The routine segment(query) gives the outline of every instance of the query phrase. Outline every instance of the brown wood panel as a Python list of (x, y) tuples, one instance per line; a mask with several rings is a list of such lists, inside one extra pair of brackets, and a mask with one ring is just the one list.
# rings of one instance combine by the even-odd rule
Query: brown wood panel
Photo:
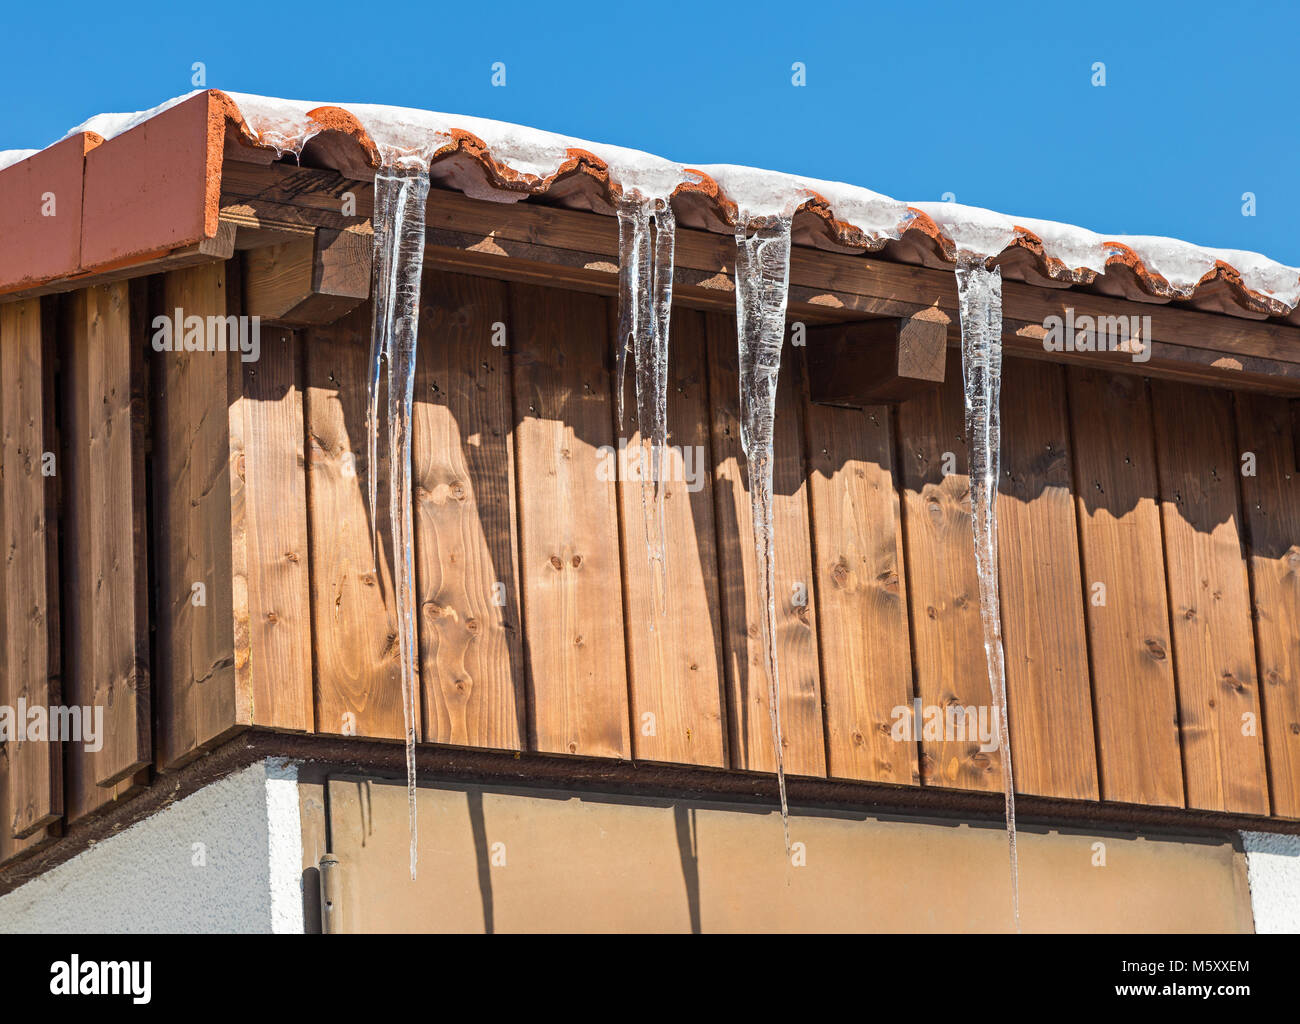
[(514, 492), (513, 409), (508, 348), (494, 344), (494, 325), (509, 321), (507, 286), (497, 281), (433, 272), (424, 277), (413, 421), (413, 483), (415, 499), (416, 570), (424, 738), (428, 741), (490, 748), (521, 749), (524, 736), (524, 677), (521, 641)]
[[(625, 380), (626, 458), (620, 461), (620, 496), (634, 753), (637, 759), (724, 767), (727, 763), (721, 605), (718, 587), (704, 326), (702, 315), (692, 310), (674, 310), (671, 328), (668, 397), (669, 444), (682, 453), (665, 460), (663, 509), (667, 600), (658, 597), (658, 571), (649, 561), (642, 504), (641, 435), (636, 429), (634, 369), (630, 366)], [(617, 333), (616, 308), (611, 306), (611, 340)]]
[(249, 705), (243, 712), (247, 722), (296, 732), (313, 729), (313, 696), (308, 545), (300, 334), (281, 328), (263, 327), (256, 359), (232, 364), (232, 397), (230, 409), (232, 530), (236, 605), (236, 667), (240, 693), (249, 695)]
[[(732, 766), (749, 770), (775, 772), (769, 713), (769, 689), (763, 645), (763, 608), (760, 603), (748, 475), (740, 437), (736, 326), (733, 318), (706, 315), (717, 528), (725, 642)], [(774, 436), (773, 485), (773, 522), (776, 565), (776, 643), (785, 770), (792, 775), (825, 776), (826, 762), (816, 624), (816, 601), (811, 550), (799, 379), (792, 347), (787, 347), (779, 381)], [(807, 602), (796, 604), (796, 584)]]
[(1300, 818), (1300, 462), (1296, 443), (1294, 403), (1280, 398), (1236, 396), (1239, 449), (1255, 456), (1255, 475), (1240, 475), (1244, 517), (1249, 539), (1249, 565), (1268, 766), (1272, 812), (1281, 817)]
[(614, 444), (605, 303), (600, 297), (520, 285), (511, 287), (510, 329), (517, 433), (516, 448), (522, 584), (532, 746), (537, 750), (626, 758), (630, 751), (616, 484), (599, 478), (600, 446)]
[(1238, 497), (1239, 466), (1231, 395), (1227, 391), (1152, 381), (1166, 563), (1179, 703), (1187, 803), (1192, 808), (1266, 814), (1269, 808), (1249, 594)]
[(1010, 360), (1004, 366), (1002, 393), (1002, 469), (998, 500), (999, 566), (1013, 764), (1017, 791), (1031, 794), (1080, 799), (1098, 799), (1098, 782), (1087, 642), (1083, 623), (1082, 590), (1064, 368), (1044, 361)]
[[(42, 469), (44, 453), (55, 451), (49, 339), (44, 338), (41, 302), (33, 299), (0, 306), (0, 472), (2, 482), (4, 607), (0, 611), (4, 627), (1, 703), (15, 709), (21, 699), (28, 707), (56, 705), (61, 702), (58, 648), (57, 561), (52, 556), (54, 486)], [(25, 737), (25, 722), (13, 722), (14, 728), (24, 730), (4, 744), (6, 766), (4, 819), (0, 820), (0, 858), (32, 845), (12, 840), (40, 840), (46, 827), (59, 820), (63, 811), (60, 744)]]
[(335, 324), (307, 330), (305, 344), (307, 391), (305, 407), (308, 433), (308, 518), (311, 535), (311, 598), (314, 633), (316, 731), (384, 738), (401, 738), (405, 735), (400, 662), (393, 597), (387, 487), (386, 431), (380, 434), (377, 511), (379, 521), (378, 564), (368, 506), (366, 418), (371, 312), (367, 303)]
[(889, 407), (837, 408), (808, 403), (805, 409), (809, 473), (809, 489), (818, 604), (818, 623), (830, 776), (906, 784), (919, 782), (916, 742), (892, 738), (896, 708), (911, 708), (913, 680), (899, 500), (894, 481), (894, 438)]
[[(244, 703), (236, 692), (233, 577), (231, 557), (230, 426), (228, 413), (231, 364), (239, 356), (215, 351), (171, 351), (152, 354), (158, 387), (154, 420), (156, 577), (158, 586), (159, 762), (163, 768), (177, 766), (228, 737), (237, 727)], [(226, 263), (213, 263), (167, 273), (164, 282), (164, 310), (182, 309), (184, 317), (227, 315)]]
[[(897, 415), (903, 532), (915, 675), (915, 691), (924, 708), (946, 709), (949, 705), (993, 709), (982, 636), (978, 585), (974, 557), (960, 353), (951, 348), (944, 383), (939, 391), (911, 399), (898, 407)], [(923, 784), (957, 788), (1001, 791), (1000, 750), (982, 751), (979, 739), (957, 738), (917, 738), (921, 739), (920, 773)]]
[(1178, 711), (1172, 654), (1151, 409), (1145, 380), (1078, 367), (1067, 370), (1075, 489), (1083, 577), (1084, 603), (1090, 650), (1102, 799), (1164, 806), (1183, 806), (1184, 792), (1178, 732)]
[(113, 800), (118, 785), (149, 763), (152, 756), (148, 615), (148, 583), (144, 464), (144, 320), (135, 303), (144, 301), (145, 292), (124, 282), (87, 288), (69, 297), (63, 342), (64, 426), (64, 530), (67, 591), (63, 605), (67, 627), (65, 680), (68, 704), (103, 709), (102, 749), (91, 754), (79, 743), (67, 747), (69, 822)]

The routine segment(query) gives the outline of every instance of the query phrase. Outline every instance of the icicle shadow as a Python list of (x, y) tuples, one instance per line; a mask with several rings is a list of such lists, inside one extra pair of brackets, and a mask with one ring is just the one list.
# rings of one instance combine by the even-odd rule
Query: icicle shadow
[(956, 270), (962, 337), (962, 358), (974, 546), (980, 597), (981, 622), (991, 693), (997, 710), (1014, 916), (1016, 931), (1020, 932), (1018, 864), (1012, 755), (1008, 725), (1005, 660), (1001, 631), (996, 504), (1000, 467), (1000, 399), (1002, 360), (1001, 268), (987, 269), (984, 258), (961, 253)]
[(736, 295), (741, 433), (742, 448), (747, 462), (760, 603), (763, 610), (763, 646), (769, 686), (768, 699), (786, 853), (790, 853), (789, 817), (784, 770), (784, 755), (780, 716), (780, 685), (776, 651), (775, 560), (772, 496), (773, 486), (773, 441), (777, 388), (784, 337), (789, 278), (792, 215), (768, 218), (766, 223), (750, 234), (748, 217), (742, 214), (736, 225)]
[(429, 187), (428, 172), (381, 170), (375, 177), (373, 305), (372, 341), (369, 363), (367, 431), (370, 515), (377, 552), (378, 534), (376, 523), (378, 414), (381, 367), (386, 364), (387, 415), (390, 481), (389, 494), (404, 718), (410, 837), (410, 868), (412, 880), (417, 876), (417, 831), (415, 785), (415, 707), (418, 647), (416, 627), (411, 469), (411, 426), (425, 232), (425, 210)]

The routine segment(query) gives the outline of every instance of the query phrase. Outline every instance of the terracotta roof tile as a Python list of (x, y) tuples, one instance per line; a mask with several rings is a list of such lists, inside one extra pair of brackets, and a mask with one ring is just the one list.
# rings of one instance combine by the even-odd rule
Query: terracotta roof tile
[[(25, 236), (22, 247), (0, 246), (0, 291), (93, 269), (98, 265), (142, 253), (190, 244), (215, 235), (222, 157), (267, 162), (291, 155), (307, 165), (332, 168), (351, 178), (367, 178), (382, 164), (426, 164), (434, 185), (497, 201), (534, 201), (612, 215), (628, 182), (622, 166), (600, 154), (642, 158), (652, 170), (672, 169), (672, 205), (681, 226), (730, 233), (741, 215), (743, 196), (731, 195), (711, 174), (646, 156), (480, 120), (356, 105), (315, 105), (241, 96), (210, 90), (172, 101), (161, 110), (133, 116), (104, 115), (87, 123), (110, 138), (82, 132), (0, 171), (0, 237)], [(1250, 254), (1232, 254), (1240, 267), (1208, 250), (1162, 239), (1109, 239), (1088, 234), (1092, 267), (1071, 265), (1065, 244), (1058, 249), (1029, 227), (1005, 218), (1006, 244), (991, 256), (1006, 277), (1052, 287), (1076, 287), (1142, 302), (1171, 303), (1253, 319), (1277, 318), (1300, 324), (1300, 272)], [(799, 198), (792, 228), (796, 244), (844, 253), (874, 253), (885, 259), (933, 267), (952, 266), (959, 243), (934, 220), (948, 211), (930, 203), (930, 212), (880, 197), (884, 221), (857, 224), (811, 183), (788, 177)], [(53, 182), (82, 208), (76, 255), (66, 223), (50, 225), (33, 218), (29, 193), (37, 182)], [(1174, 284), (1156, 268), (1162, 259), (1167, 265), (1205, 267), (1199, 279)], [(492, 146), (482, 135), (499, 129), (513, 141)], [(84, 202), (79, 195), (83, 177), (75, 172), (79, 153), (84, 159)], [(1039, 230), (1078, 231), (1059, 224)], [(825, 182), (824, 191), (849, 188)], [(403, 134), (392, 126), (417, 126)]]

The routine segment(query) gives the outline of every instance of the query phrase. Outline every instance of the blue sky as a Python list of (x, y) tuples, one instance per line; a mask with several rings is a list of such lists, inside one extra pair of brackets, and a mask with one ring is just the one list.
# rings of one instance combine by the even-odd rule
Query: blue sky
[[(1018, 215), (1076, 223), (1104, 233), (1172, 235), (1205, 245), (1256, 250), (1300, 266), (1300, 145), (1294, 101), (1300, 94), (1300, 5), (1285, 2), (883, 3), (714, 2), (685, 5), (481, 0), (475, 3), (274, 5), (233, 0), (184, 5), (173, 3), (11, 5), (5, 16), (10, 45), (0, 66), (0, 149), (44, 146), (95, 112), (143, 109), (191, 89), (191, 64), (205, 62), (208, 86), (294, 98), (387, 103), (485, 116), (641, 149), (686, 163), (738, 163), (851, 182), (906, 200), (936, 200), (951, 191), (958, 201)], [(506, 63), (507, 87), (490, 85), (494, 61)], [(806, 87), (791, 86), (793, 62), (806, 64)], [(1256, 194), (1257, 216), (1241, 216), (1245, 191)], [(1091, 85), (1096, 60), (1106, 63), (1106, 86)]]

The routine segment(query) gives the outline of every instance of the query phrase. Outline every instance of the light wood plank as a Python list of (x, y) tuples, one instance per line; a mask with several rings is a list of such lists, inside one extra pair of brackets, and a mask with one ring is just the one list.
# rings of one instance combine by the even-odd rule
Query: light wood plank
[[(694, 311), (674, 310), (671, 327), (668, 396), (669, 453), (662, 473), (666, 600), (658, 596), (658, 570), (649, 561), (642, 503), (641, 462), (643, 447), (636, 424), (634, 370), (629, 362), (624, 394), (626, 454), (620, 463), (620, 520), (623, 542), (634, 751), (637, 759), (724, 767), (727, 763), (721, 606), (718, 585), (703, 316)], [(617, 335), (617, 308), (611, 303), (611, 340)]]
[[(57, 564), (50, 558), (52, 487), (42, 471), (43, 454), (54, 449), (47, 356), (40, 300), (32, 299), (0, 306), (0, 474), (3, 507), (4, 649), (3, 704), (16, 710), (20, 700), (30, 707), (57, 705), (61, 699), (56, 656), (50, 654), (58, 645), (57, 598), (54, 603), (55, 619), (50, 618), (52, 592), (57, 591)], [(0, 824), (8, 853), (18, 850), (9, 840), (35, 838), (63, 815), (60, 744), (26, 737), (26, 722), (14, 722), (16, 733), (6, 744), (6, 815)]]
[(893, 738), (899, 707), (911, 714), (913, 680), (898, 492), (895, 488), (892, 419), (889, 407), (835, 408), (809, 403), (805, 407), (809, 466), (810, 501), (816, 569), (820, 650), (825, 700), (829, 775), (836, 777), (906, 784), (919, 782), (917, 743)]
[[(48, 560), (49, 498), (48, 478), (42, 474), (43, 453), (53, 449), (46, 403), (46, 359), (39, 300), (30, 300), (0, 308), (0, 377), (4, 392), (2, 414), (5, 525), (3, 553), (6, 582), (5, 637), (6, 690), (4, 704), (15, 708), (23, 700), (29, 708), (59, 703), (59, 682), (50, 678), (50, 630), (59, 624), (49, 618), (50, 591), (54, 589)], [(44, 740), (25, 740), (25, 723), (15, 723), (24, 730), (9, 741), (9, 819), (0, 824), (13, 839), (30, 837), (62, 816), (59, 746)]]
[(243, 389), (230, 406), (232, 458), (231, 495), (235, 542), (235, 586), (243, 615), (237, 617), (236, 670), (242, 677), (239, 690), (251, 695), (245, 718), (251, 724), (295, 731), (310, 731), (313, 725), (313, 703), (310, 599), (300, 334), (280, 328), (262, 327), (258, 359), (232, 365), (234, 379)]
[(434, 272), (424, 279), (413, 422), (413, 466), (423, 722), (426, 741), (518, 751), (524, 740), (525, 689), (521, 637), (514, 491), (513, 410), (508, 347), (494, 344), (494, 325), (509, 321), (507, 286), (495, 281)]
[[(946, 717), (948, 706), (993, 709), (981, 628), (979, 593), (974, 557), (960, 353), (950, 348), (944, 384), (938, 392), (917, 396), (897, 409), (903, 530), (914, 659), (915, 691), (924, 711)], [(944, 730), (921, 737), (920, 771), (922, 784), (956, 788), (1001, 791), (1001, 750), (980, 750), (984, 745), (963, 726), (963, 737)]]
[(68, 747), (69, 821), (112, 801), (118, 783), (135, 775), (152, 758), (144, 459), (143, 320), (133, 306), (131, 285), (121, 282), (86, 289), (71, 296), (63, 358), (65, 393), (65, 525), (66, 561), (71, 584), (65, 606), (69, 630), (67, 684), (70, 704), (103, 709), (102, 747), (92, 754), (78, 744)]
[[(317, 732), (400, 739), (405, 735), (401, 675), (392, 584), (385, 431), (381, 431), (379, 466), (367, 467), (366, 400), (371, 313), (368, 302), (335, 324), (306, 331), (309, 525), (311, 533), (311, 599), (313, 612), (316, 678), (316, 726)], [(368, 506), (368, 472), (378, 474), (377, 516), (379, 520), (378, 565)]]
[(599, 478), (600, 447), (613, 443), (605, 304), (600, 298), (529, 286), (511, 286), (511, 320), (522, 581), (533, 749), (620, 758), (630, 754), (621, 575), (615, 483)]
[(1075, 496), (1083, 569), (1084, 607), (1090, 647), (1102, 799), (1165, 806), (1183, 806), (1184, 796), (1176, 695), (1150, 403), (1145, 381), (1131, 376), (1074, 368), (1067, 372), (1072, 431)]
[(1098, 799), (1098, 782), (1088, 654), (1085, 631), (1064, 369), (1048, 363), (1009, 359), (1004, 368), (1002, 392), (1002, 468), (998, 499), (999, 565), (1013, 767), (1017, 792), (1074, 799)]
[[(747, 464), (741, 447), (737, 348), (735, 319), (709, 314), (707, 321), (715, 503), (724, 624), (732, 766), (750, 771), (776, 771), (769, 713), (769, 686), (763, 640), (764, 609), (760, 603)], [(816, 599), (811, 551), (800, 393), (791, 347), (787, 346), (779, 382), (774, 433), (773, 488), (773, 524), (776, 561), (776, 645), (785, 772), (794, 775), (825, 776), (826, 764), (816, 623)]]
[[(230, 736), (247, 713), (236, 689), (230, 476), (229, 399), (231, 360), (239, 356), (213, 351), (154, 352), (155, 379), (159, 381), (155, 421), (156, 509), (155, 544), (158, 558), (159, 760), (161, 767), (176, 767)], [(164, 284), (164, 311), (182, 310), (184, 316), (225, 316), (227, 312), (226, 264), (213, 263), (167, 273)]]

